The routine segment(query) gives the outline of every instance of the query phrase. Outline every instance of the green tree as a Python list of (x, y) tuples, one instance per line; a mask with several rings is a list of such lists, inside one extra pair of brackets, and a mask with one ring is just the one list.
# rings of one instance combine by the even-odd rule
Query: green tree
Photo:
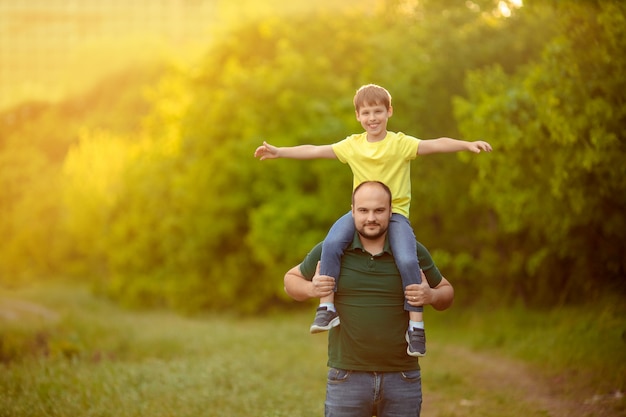
[[(92, 270), (91, 257), (83, 257), (90, 248), (98, 247), (99, 230), (82, 230), (80, 234), (92, 236), (97, 240), (75, 239), (77, 218), (91, 219), (87, 213), (93, 213), (93, 195), (83, 195), (84, 199), (74, 198), (69, 208), (65, 199), (68, 187), (63, 165), (71, 147), (90, 134), (82, 132), (91, 128), (109, 132), (100, 136), (113, 136), (120, 132), (132, 132), (140, 127), (141, 115), (147, 111), (146, 101), (140, 92), (146, 83), (157, 78), (163, 69), (157, 65), (148, 69), (138, 68), (113, 75), (86, 93), (58, 103), (25, 103), (2, 112), (0, 119), (0, 229), (4, 241), (0, 248), (0, 283), (13, 285), (26, 279), (78, 274), (82, 276)], [(91, 176), (90, 163), (115, 165), (115, 162), (99, 160), (95, 149), (83, 163), (83, 178), (74, 178), (74, 184), (87, 183)], [(97, 227), (101, 222), (81, 221), (84, 228)], [(74, 156), (72, 164), (81, 166)], [(68, 232), (68, 224), (75, 228)]]
[[(13, 125), (2, 132), (0, 154), (0, 229), (8, 238), (0, 253), (2, 274), (67, 272), (92, 279), (99, 290), (128, 305), (164, 306), (186, 311), (235, 309), (244, 312), (257, 312), (285, 302), (281, 280), (286, 268), (296, 264), (350, 206), (351, 172), (338, 161), (256, 161), (251, 154), (264, 139), (278, 146), (333, 143), (360, 129), (351, 101), (356, 88), (365, 83), (378, 83), (391, 90), (395, 111), (389, 128), (425, 139), (440, 136), (488, 140), (495, 146), (492, 155), (432, 155), (414, 161), (412, 219), (418, 238), (434, 252), (438, 264), (454, 282), (462, 299), (508, 296), (543, 303), (551, 302), (557, 289), (563, 301), (571, 300), (586, 276), (602, 273), (599, 283), (618, 282), (623, 273), (623, 167), (623, 145), (619, 128), (623, 123), (623, 28), (623, 7), (614, 2), (588, 2), (562, 9), (558, 3), (532, 2), (504, 18), (496, 0), (387, 2), (379, 14), (287, 15), (248, 23), (220, 38), (198, 65), (122, 74), (88, 94), (56, 106), (33, 106)], [(598, 256), (580, 256), (589, 245), (603, 250)], [(31, 218), (46, 218), (50, 221), (29, 224)], [(57, 249), (50, 250), (40, 242), (54, 242)]]
[(27, 280), (38, 279), (42, 276), (48, 276), (57, 272), (60, 234), (58, 223), (59, 207), (57, 198), (59, 187), (58, 179), (59, 175), (58, 168), (49, 164), (46, 157), (38, 150), (30, 146), (15, 146), (0, 152), (0, 224), (0, 232), (4, 238), (0, 250), (0, 283), (7, 285), (15, 285)]
[[(266, 19), (241, 27), (211, 49), (193, 78), (182, 72), (180, 79), (189, 86), (154, 95), (156, 114), (152, 116), (150, 137), (157, 138), (160, 125), (179, 139), (179, 153), (167, 158), (149, 151), (144, 160), (134, 162), (124, 181), (126, 185), (111, 218), (109, 258), (114, 271), (108, 285), (115, 295), (146, 304), (153, 303), (197, 309), (237, 308), (241, 311), (258, 311), (283, 299), (282, 278), (286, 268), (297, 263), (312, 245), (322, 239), (332, 223), (350, 207), (351, 175), (349, 169), (336, 161), (269, 161), (261, 163), (252, 158), (253, 151), (264, 139), (279, 146), (332, 143), (361, 128), (355, 120), (352, 97), (357, 86), (371, 82), (385, 85), (393, 92), (396, 111), (391, 127), (423, 138), (428, 126), (448, 126), (451, 132), (456, 132), (450, 102), (453, 95), (464, 93), (462, 82), (450, 82), (450, 77), (461, 81), (466, 70), (499, 59), (506, 45), (493, 34), (506, 32), (507, 24), (492, 25), (494, 17), (459, 9), (455, 19), (443, 17), (447, 29), (441, 35), (452, 49), (466, 49), (451, 57), (440, 53), (435, 46), (424, 42), (435, 23), (422, 21), (412, 13), (389, 24), (388, 15), (370, 17), (342, 15), (284, 19)], [(469, 194), (469, 185), (477, 171), (468, 160), (443, 155), (416, 161), (413, 217), (419, 237), (430, 247), (447, 249), (440, 255), (452, 275), (468, 275), (466, 282), (472, 283), (471, 264), (484, 253), (478, 249), (492, 238), (485, 230), (491, 219), (480, 214), (486, 211), (484, 201)], [(508, 55), (507, 65), (526, 60), (525, 47)], [(466, 37), (453, 36), (462, 16)], [(186, 95), (185, 90), (192, 92), (180, 106), (167, 104)], [(489, 44), (473, 55), (474, 43)]]
[(472, 192), (491, 203), (498, 218), (501, 276), (508, 277), (501, 287), (508, 288), (509, 296), (520, 296), (529, 303), (549, 304), (556, 302), (583, 301), (609, 288), (623, 289), (626, 254), (626, 168), (623, 163), (626, 149), (623, 134), (626, 113), (624, 72), (626, 61), (622, 52), (626, 46), (626, 8), (621, 2), (603, 1), (596, 4), (589, 2), (556, 4), (558, 34), (544, 49), (541, 60), (520, 70), (512, 77), (498, 67), (473, 73), (467, 82), (470, 98), (458, 101), (458, 114), (464, 134), (498, 138), (494, 144), (498, 150), (492, 158), (480, 160), (480, 176), (487, 180), (472, 184)]

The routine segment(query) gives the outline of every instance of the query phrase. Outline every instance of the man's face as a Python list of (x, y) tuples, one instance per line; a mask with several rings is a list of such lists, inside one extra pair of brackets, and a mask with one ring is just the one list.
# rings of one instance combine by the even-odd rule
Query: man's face
[(378, 185), (365, 185), (358, 190), (354, 197), (352, 209), (352, 213), (356, 229), (362, 238), (374, 240), (385, 235), (388, 229), (389, 223), (391, 216), (391, 208), (388, 194)]

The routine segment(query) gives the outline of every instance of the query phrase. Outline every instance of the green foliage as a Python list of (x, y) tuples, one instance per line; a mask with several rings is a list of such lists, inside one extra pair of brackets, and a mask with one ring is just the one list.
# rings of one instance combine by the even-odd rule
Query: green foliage
[(498, 152), (478, 162), (481, 181), (472, 184), (472, 193), (490, 202), (498, 216), (501, 257), (505, 260), (502, 272), (509, 279), (502, 287), (529, 302), (548, 304), (558, 300), (563, 302), (586, 299), (604, 291), (606, 287), (624, 289), (626, 223), (626, 168), (623, 163), (626, 152), (622, 130), (626, 113), (623, 71), (626, 61), (620, 51), (626, 48), (623, 22), (626, 17), (626, 9), (621, 3), (603, 2), (597, 9), (587, 3), (562, 10), (558, 19), (559, 35), (547, 45), (540, 61), (521, 70), (514, 76), (508, 76), (499, 67), (471, 74), (467, 81), (470, 99), (458, 101), (458, 114), (464, 134), (491, 138)]
[[(325, 144), (340, 140), (356, 128), (351, 100), (355, 88), (366, 81), (392, 85), (398, 115), (397, 130), (417, 128), (427, 120), (437, 120), (444, 125), (451, 125), (451, 112), (443, 122), (434, 109), (443, 100), (438, 97), (428, 101), (414, 97), (430, 91), (457, 93), (451, 86), (444, 90), (437, 88), (449, 82), (448, 72), (436, 76), (442, 67), (456, 68), (455, 77), (461, 79), (465, 67), (477, 64), (458, 57), (429, 67), (416, 65), (414, 57), (437, 60), (441, 55), (419, 43), (427, 34), (415, 28), (413, 18), (399, 19), (389, 28), (384, 17), (359, 18), (337, 15), (291, 20), (267, 19), (241, 28), (211, 50), (189, 88), (193, 93), (181, 122), (181, 147), (178, 165), (172, 165), (168, 177), (146, 189), (166, 208), (153, 218), (153, 222), (137, 229), (145, 231), (142, 237), (131, 234), (135, 242), (120, 241), (116, 247), (136, 244), (157, 229), (163, 215), (183, 212), (178, 249), (187, 254), (186, 263), (168, 263), (177, 254), (164, 252), (158, 263), (143, 249), (139, 258), (130, 258), (153, 277), (168, 275), (185, 277), (184, 268), (190, 268), (190, 282), (199, 282), (205, 296), (204, 308), (221, 308), (228, 303), (243, 311), (258, 311), (274, 299), (282, 298), (281, 277), (289, 265), (297, 264), (309, 248), (322, 238), (334, 220), (349, 209), (350, 172), (335, 161), (269, 161), (261, 163), (250, 158), (253, 151), (264, 139), (282, 147), (304, 143)], [(454, 212), (441, 216), (450, 196), (468, 188), (468, 167), (449, 157), (447, 165), (438, 159), (415, 173), (419, 199), (435, 177), (458, 178), (445, 195), (436, 184), (427, 205), (418, 205), (419, 219), (440, 218), (434, 227), (424, 226), (426, 236), (443, 235), (438, 242), (447, 242), (456, 225), (466, 222), (467, 213), (480, 212), (469, 200), (456, 205)], [(171, 301), (181, 296), (133, 277), (124, 280), (124, 271), (133, 271), (133, 266), (120, 267), (119, 280), (127, 285), (163, 289), (160, 296)], [(160, 187), (170, 190), (183, 187), (192, 193), (210, 193), (208, 198), (176, 199)], [(143, 181), (138, 177), (131, 177), (127, 200), (150, 201), (151, 197), (133, 188)], [(141, 205), (139, 209), (127, 208), (120, 210), (116, 224), (135, 225), (135, 221), (123, 220), (134, 212), (150, 213), (149, 207)], [(464, 23), (469, 27), (478, 26), (483, 19), (477, 14)], [(410, 119), (412, 106), (425, 110), (418, 118)], [(153, 235), (158, 239), (175, 234), (161, 230)], [(471, 36), (488, 38), (493, 35), (470, 30)], [(491, 57), (501, 55), (497, 46), (490, 51)], [(449, 42), (456, 47), (463, 41), (454, 37)], [(378, 34), (374, 42), (369, 41), (371, 32)], [(332, 42), (326, 42), (328, 32), (333, 34)], [(145, 179), (155, 175), (141, 171)], [(255, 270), (253, 282), (249, 280), (251, 270)], [(156, 244), (143, 246), (155, 251)], [(450, 18), (450, 26), (459, 23)], [(402, 107), (409, 109), (402, 117)], [(182, 277), (178, 285), (185, 288)]]
[(468, 140), (487, 139), (494, 147), (493, 154), (432, 155), (413, 162), (413, 202), (410, 215), (418, 238), (434, 253), (439, 267), (456, 286), (458, 302), (506, 302), (519, 300), (544, 305), (577, 301), (614, 287), (624, 292), (624, 152), (621, 128), (624, 123), (623, 5), (613, 2), (586, 2), (567, 8), (559, 2), (531, 2), (504, 18), (498, 1), (483, 0), (471, 2), (383, 2), (375, 14), (285, 12), (244, 23), (218, 39), (195, 66), (167, 65), (121, 72), (85, 95), (54, 105), (29, 103), (4, 113), (0, 119), (0, 231), (6, 239), (0, 250), (0, 281), (7, 286), (29, 277), (65, 275), (89, 281), (96, 290), (128, 306), (167, 307), (186, 312), (229, 309), (254, 314), (287, 303), (282, 287), (283, 272), (297, 263), (350, 206), (351, 172), (338, 161), (254, 161), (253, 150), (265, 140), (277, 146), (333, 143), (361, 129), (355, 120), (352, 99), (356, 87), (371, 82), (387, 86), (393, 95), (394, 115), (388, 128), (422, 138), (449, 136)]
[[(91, 135), (84, 131), (87, 126), (97, 126), (102, 131), (101, 136), (109, 137), (118, 132), (135, 130), (140, 126), (140, 114), (148, 109), (142, 91), (144, 82), (157, 77), (163, 68), (156, 67), (148, 69), (136, 68), (104, 80), (92, 91), (58, 104), (26, 103), (3, 112), (0, 116), (0, 229), (4, 241), (0, 248), (0, 284), (15, 285), (29, 280), (76, 273), (83, 277), (93, 272), (91, 260), (94, 255), (88, 250), (98, 246), (99, 226), (102, 222), (90, 217), (102, 187), (96, 187), (97, 193), (91, 194), (87, 185), (92, 174), (90, 163), (115, 167), (115, 161), (97, 160), (99, 150), (93, 149), (86, 161), (70, 163), (83, 166), (84, 177), (68, 185), (62, 167), (71, 147), (79, 142), (79, 138)], [(92, 225), (94, 230), (80, 232), (90, 236), (89, 240), (75, 238), (73, 227), (80, 222)], [(81, 196), (75, 195), (74, 201), (64, 200), (67, 188), (81, 183)], [(98, 172), (106, 176), (101, 168)]]
[[(14, 284), (37, 277), (39, 273), (54, 271), (54, 263), (60, 237), (58, 227), (58, 203), (55, 195), (58, 189), (58, 168), (47, 163), (44, 155), (36, 149), (27, 145), (9, 147), (0, 154), (0, 227), (0, 232), (5, 238), (0, 248), (0, 282), (4, 281), (8, 284)], [(2, 280), (3, 275), (16, 277), (12, 280)], [(44, 242), (50, 247), (42, 247)]]

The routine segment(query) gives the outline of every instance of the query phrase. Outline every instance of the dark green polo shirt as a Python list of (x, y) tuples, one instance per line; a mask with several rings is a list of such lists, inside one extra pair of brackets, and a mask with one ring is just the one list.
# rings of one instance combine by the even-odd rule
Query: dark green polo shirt
[[(335, 305), (342, 323), (329, 331), (328, 366), (342, 369), (364, 371), (393, 372), (419, 369), (417, 358), (409, 356), (406, 351), (405, 333), (408, 327), (408, 312), (404, 310), (404, 294), (400, 275), (387, 241), (382, 253), (374, 255), (368, 254), (363, 248), (356, 232), (353, 242), (344, 252), (335, 298)], [(417, 242), (418, 259), (431, 287), (437, 286), (443, 277), (435, 265), (429, 252), (421, 243)], [(319, 243), (306, 257), (300, 267), (301, 273), (310, 281), (314, 275), (317, 263), (320, 259), (322, 243)]]

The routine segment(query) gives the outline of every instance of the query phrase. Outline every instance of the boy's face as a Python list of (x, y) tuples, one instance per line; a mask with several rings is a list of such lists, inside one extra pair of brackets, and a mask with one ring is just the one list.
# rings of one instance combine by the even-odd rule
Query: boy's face
[(386, 135), (387, 123), (393, 112), (392, 106), (388, 109), (382, 104), (372, 104), (366, 103), (356, 111), (356, 117), (368, 135), (368, 140), (380, 140), (384, 139)]

